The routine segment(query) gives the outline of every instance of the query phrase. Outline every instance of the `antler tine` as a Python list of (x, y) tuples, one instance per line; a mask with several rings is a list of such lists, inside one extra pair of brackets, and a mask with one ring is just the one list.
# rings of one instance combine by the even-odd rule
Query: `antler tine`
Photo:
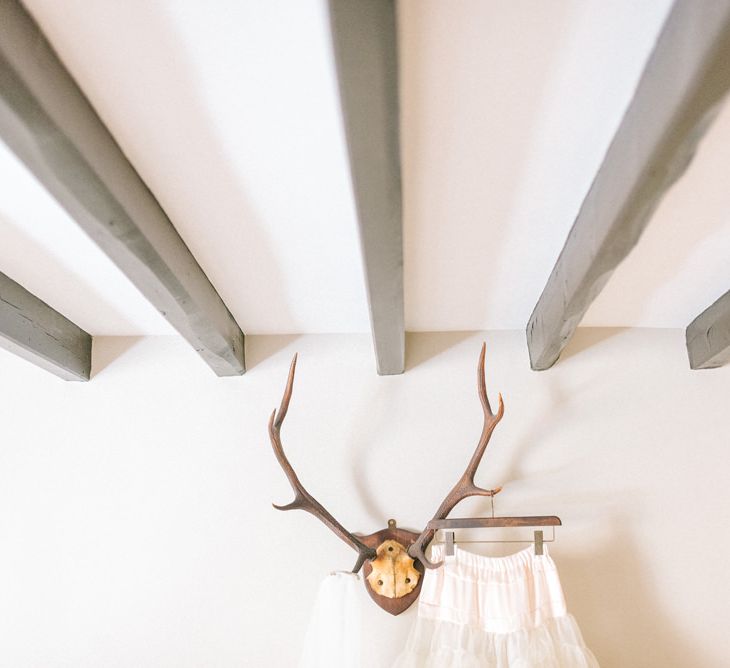
[[(492, 412), (491, 406), (487, 395), (485, 373), (485, 361), (486, 343), (482, 344), (477, 370), (477, 381), (478, 393), (484, 416), (483, 427), (479, 441), (473, 454), (463, 474), (439, 507), (432, 519), (445, 519), (454, 507), (461, 501), (471, 496), (487, 496), (492, 497), (501, 491), (501, 487), (489, 490), (477, 486), (473, 480), (495, 427), (503, 417), (504, 405), (501, 393), (499, 395), (499, 405), (496, 413)], [(425, 549), (434, 536), (435, 531), (427, 527), (410, 547), (409, 552), (410, 556), (418, 559), (428, 568), (437, 568), (442, 564), (429, 562), (425, 554)]]
[(290, 366), (287, 382), (280, 406), (278, 411), (273, 412), (278, 414), (275, 421), (275, 427), (279, 430), (287, 413), (293, 389), (293, 385), (297, 361), (298, 357), (298, 353), (295, 353)]
[(475, 494), (465, 494), (462, 498), (472, 495), (492, 496), (501, 491), (501, 487), (494, 490), (485, 490), (476, 486), (474, 482), (474, 477), (490, 439), (492, 432), (503, 416), (504, 410), (504, 405), (501, 393), (498, 394), (499, 405), (496, 414), (492, 412), (486, 389), (485, 364), (486, 343), (483, 343), (480, 353), (477, 372), (478, 393), (484, 414), (484, 423), (479, 442), (460, 482), (468, 481)]
[(376, 553), (374, 549), (367, 546), (351, 533), (346, 530), (303, 486), (284, 452), (280, 434), (281, 426), (287, 413), (292, 392), (297, 359), (296, 354), (291, 363), (287, 383), (278, 412), (274, 410), (271, 415), (269, 422), (269, 435), (275, 455), (285, 474), (295, 494), (295, 498), (291, 503), (282, 506), (275, 504), (271, 504), (278, 510), (285, 511), (295, 509), (305, 510), (319, 519), (347, 544), (358, 552), (358, 559), (352, 572), (358, 572), (366, 559), (376, 558)]

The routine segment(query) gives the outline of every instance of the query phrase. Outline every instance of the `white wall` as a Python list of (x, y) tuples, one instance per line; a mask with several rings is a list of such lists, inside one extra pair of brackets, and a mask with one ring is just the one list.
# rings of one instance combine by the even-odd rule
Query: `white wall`
[[(481, 418), (475, 390), (475, 363), (483, 336), (488, 342), (488, 388), (505, 396), (506, 414), (492, 440), (478, 479), (485, 485), (506, 484), (497, 506), (498, 513), (558, 513), (565, 522), (551, 551), (560, 568), (569, 605), (603, 666), (659, 667), (718, 666), (727, 663), (729, 504), (728, 409), (730, 369), (689, 372), (680, 330), (583, 330), (556, 368), (539, 374), (529, 371), (522, 332), (425, 334), (409, 338), (409, 370), (403, 377), (376, 377), (367, 336), (252, 337), (247, 341), (250, 372), (243, 378), (219, 379), (177, 338), (99, 339), (95, 342), (95, 376), (89, 384), (68, 384), (0, 351), (0, 667), (293, 667), (318, 581), (328, 570), (352, 567), (353, 553), (314, 519), (302, 513), (276, 513), (269, 502), (288, 502), (291, 494), (270, 450), (265, 428), (269, 412), (278, 404), (292, 352), (301, 352), (292, 406), (283, 431), (287, 451), (308, 488), (352, 531), (374, 532), (395, 516), (400, 525), (421, 528), (462, 470), (480, 432)], [(362, 590), (369, 643), (365, 666), (387, 666), (405, 637), (416, 609), (394, 619), (371, 604)], [(487, 511), (482, 500), (463, 504), (462, 514)]]

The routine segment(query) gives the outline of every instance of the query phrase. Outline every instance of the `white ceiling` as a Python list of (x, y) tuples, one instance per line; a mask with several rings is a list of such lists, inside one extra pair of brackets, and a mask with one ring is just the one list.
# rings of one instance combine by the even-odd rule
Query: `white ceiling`
[(172, 334), (174, 330), (115, 265), (105, 256), (37, 181), (34, 177), (0, 140), (0, 181), (3, 185), (0, 197), (0, 270), (87, 331), (101, 335), (135, 334), (139, 333)]
[[(133, 164), (150, 187), (246, 333), (367, 331), (369, 321), (324, 0), (218, 0), (213, 4), (187, 0), (25, 0), (28, 7)], [(398, 3), (401, 70), (402, 153), (404, 178), (406, 324), (409, 331), (524, 328), (631, 95), (670, 2), (464, 0), (457, 2), (402, 0)], [(682, 327), (730, 287), (730, 191), (721, 181), (730, 168), (730, 106), (713, 126), (688, 174), (671, 190), (637, 248), (590, 309), (583, 325)], [(168, 334), (171, 328), (47, 197), (32, 192), (39, 187), (4, 151), (0, 151), (3, 191), (0, 201), (0, 268), (93, 334)]]

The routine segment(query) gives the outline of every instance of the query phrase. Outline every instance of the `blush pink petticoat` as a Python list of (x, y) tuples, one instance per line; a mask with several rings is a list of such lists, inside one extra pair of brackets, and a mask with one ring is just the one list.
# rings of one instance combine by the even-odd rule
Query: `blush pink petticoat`
[(466, 552), (455, 546), (455, 555), (444, 558), (442, 546), (434, 546), (432, 560), (446, 560), (441, 568), (426, 573), (419, 600), (418, 615), (403, 652), (392, 668), (598, 668), (598, 662), (586, 646), (574, 618), (568, 613), (555, 564), (548, 554), (535, 555), (532, 547), (506, 557), (487, 557)]

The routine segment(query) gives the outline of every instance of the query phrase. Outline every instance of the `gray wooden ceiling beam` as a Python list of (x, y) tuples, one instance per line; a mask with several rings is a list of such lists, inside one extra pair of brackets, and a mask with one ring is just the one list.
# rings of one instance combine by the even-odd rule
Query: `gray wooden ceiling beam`
[(691, 369), (703, 369), (716, 368), (730, 363), (730, 290), (721, 297), (692, 321), (686, 330), (686, 343)]
[(0, 4), (0, 136), (60, 204), (220, 377), (244, 373), (244, 336), (234, 319), (147, 186), (136, 172), (34, 22), (17, 0), (3, 0)]
[(366, 279), (371, 327), (378, 373), (382, 375), (401, 374), (405, 366), (405, 347), (401, 175), (399, 145), (398, 63), (395, 7), (393, 0), (329, 0), (330, 19), (341, 101)]
[(89, 381), (91, 364), (92, 339), (90, 335), (4, 274), (0, 273), (0, 347), (5, 349), (66, 380)]
[(628, 108), (584, 201), (560, 255), (527, 325), (527, 339), (532, 369), (547, 369), (555, 363), (589, 307), (618, 265), (636, 244), (651, 215), (672, 183), (686, 170), (704, 133), (714, 118), (730, 86), (730, 0), (699, 2), (695, 0), (678, 0), (673, 6), (657, 40)]

